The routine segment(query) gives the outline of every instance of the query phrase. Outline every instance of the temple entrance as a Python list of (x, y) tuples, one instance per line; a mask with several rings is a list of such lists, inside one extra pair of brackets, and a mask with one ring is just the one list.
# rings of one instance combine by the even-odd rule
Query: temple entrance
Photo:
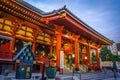
[(62, 49), (63, 47), (64, 53), (64, 73), (68, 73), (72, 72), (75, 62), (74, 64), (74, 41), (71, 40), (66, 38), (63, 38)]
[(74, 59), (73, 54), (65, 54), (65, 63), (64, 64), (66, 68), (72, 69), (72, 68), (74, 65)]
[(87, 68), (88, 62), (87, 49), (87, 46), (82, 44), (79, 44), (79, 69), (84, 72), (88, 71), (88, 66)]

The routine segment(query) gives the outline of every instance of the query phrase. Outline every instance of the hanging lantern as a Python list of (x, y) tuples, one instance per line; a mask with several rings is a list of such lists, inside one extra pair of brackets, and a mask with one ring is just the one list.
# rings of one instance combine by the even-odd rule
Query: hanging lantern
[(87, 60), (87, 56), (85, 56), (84, 59)]
[(75, 54), (72, 54), (73, 59), (75, 56)]
[(67, 53), (72, 53), (72, 44), (71, 43), (67, 43), (65, 44), (64, 45), (64, 52)]

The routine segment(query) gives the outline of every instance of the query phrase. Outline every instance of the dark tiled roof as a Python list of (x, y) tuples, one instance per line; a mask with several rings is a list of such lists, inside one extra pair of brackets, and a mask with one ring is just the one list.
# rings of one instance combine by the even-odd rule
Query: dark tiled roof
[(28, 8), (28, 9), (36, 12), (40, 14), (45, 14), (45, 12), (39, 9), (28, 3), (23, 0), (12, 0), (15, 2), (19, 4), (24, 7)]

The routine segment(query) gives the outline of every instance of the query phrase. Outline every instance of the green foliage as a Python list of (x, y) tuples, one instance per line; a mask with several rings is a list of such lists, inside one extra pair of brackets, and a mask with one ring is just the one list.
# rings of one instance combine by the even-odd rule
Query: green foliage
[(120, 61), (120, 56), (116, 55), (113, 55), (112, 53), (111, 60), (112, 61)]
[(92, 61), (96, 61), (96, 57), (94, 52), (92, 52)]
[(100, 56), (103, 62), (104, 61), (110, 61), (110, 57), (112, 53), (111, 52), (109, 49), (108, 50), (106, 46), (105, 48), (101, 48), (100, 52)]
[(105, 48), (101, 48), (100, 52), (100, 56), (103, 62), (104, 61), (120, 61), (120, 56), (112, 54), (110, 50), (109, 49), (108, 50), (106, 46)]

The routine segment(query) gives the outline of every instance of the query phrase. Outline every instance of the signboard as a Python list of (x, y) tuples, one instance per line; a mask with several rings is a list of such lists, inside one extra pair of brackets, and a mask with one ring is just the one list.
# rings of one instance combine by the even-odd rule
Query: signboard
[(60, 51), (60, 68), (64, 68), (64, 51)]

